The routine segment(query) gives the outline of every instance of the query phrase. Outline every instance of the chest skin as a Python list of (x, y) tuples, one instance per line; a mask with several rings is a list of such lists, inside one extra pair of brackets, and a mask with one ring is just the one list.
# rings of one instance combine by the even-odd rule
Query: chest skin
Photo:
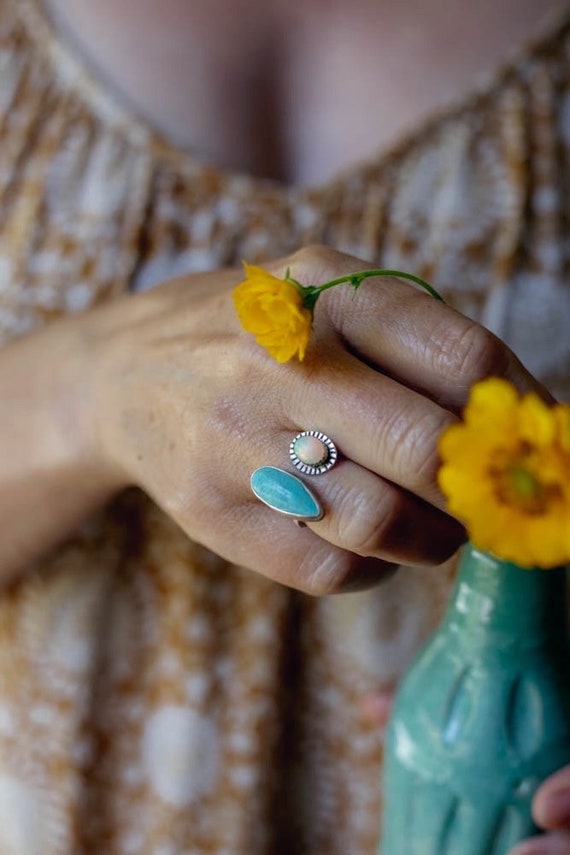
[(138, 113), (179, 145), (218, 165), (299, 184), (321, 183), (357, 161), (378, 154), (440, 105), (463, 96), (483, 72), (491, 72), (568, 5), (560, 0), (481, 0), (477, 4), (446, 0), (325, 0), (207, 0), (88, 0), (46, 0), (47, 8), (62, 33), (91, 64), (101, 79)]

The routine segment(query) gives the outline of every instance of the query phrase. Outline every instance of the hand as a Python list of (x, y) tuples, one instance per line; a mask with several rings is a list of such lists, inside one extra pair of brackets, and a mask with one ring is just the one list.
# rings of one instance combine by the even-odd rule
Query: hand
[(387, 725), (392, 711), (395, 693), (395, 687), (389, 686), (380, 691), (364, 695), (360, 700), (359, 706), (361, 715), (365, 722), (376, 727), (383, 728)]
[(533, 817), (538, 826), (547, 830), (548, 834), (530, 839), (518, 845), (511, 850), (510, 855), (570, 855), (570, 766), (566, 766), (546, 780), (538, 790), (533, 801)]
[[(521, 390), (539, 387), (506, 346), (480, 326), (402, 281), (383, 279), (366, 281), (355, 296), (350, 287), (333, 289), (322, 296), (316, 309), (313, 336), (305, 361), (278, 365), (240, 328), (231, 301), (231, 289), (242, 277), (240, 270), (187, 277), (108, 308), (91, 337), (93, 398), (100, 456), (115, 465), (118, 479), (141, 486), (195, 539), (222, 556), (308, 593), (323, 594), (374, 584), (398, 563), (439, 564), (456, 550), (464, 536), (462, 528), (444, 512), (444, 500), (436, 486), (437, 440), (443, 428), (457, 417), (472, 383), (491, 373), (509, 378)], [(343, 456), (334, 469), (310, 482), (326, 509), (325, 518), (302, 529), (256, 500), (249, 489), (250, 472), (263, 464), (288, 468), (288, 442), (300, 429), (319, 428), (334, 440)], [(271, 272), (283, 277), (288, 267), (295, 279), (311, 285), (367, 266), (363, 262), (327, 249), (312, 247), (271, 265)]]

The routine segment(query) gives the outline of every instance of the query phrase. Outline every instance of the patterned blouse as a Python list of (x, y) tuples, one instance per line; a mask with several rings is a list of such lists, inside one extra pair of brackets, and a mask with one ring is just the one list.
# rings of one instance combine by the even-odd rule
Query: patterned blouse
[[(363, 714), (362, 697), (394, 683), (437, 622), (447, 598), (453, 568), (403, 569), (377, 590), (316, 600), (225, 561), (188, 539), (141, 491), (126, 492), (72, 535), (63, 547), (0, 596), (0, 852), (14, 855), (375, 855), (379, 835), (382, 734)], [(132, 289), (145, 289), (176, 275), (279, 256), (310, 242), (325, 243), (383, 266), (408, 269), (433, 281), (451, 303), (499, 333), (556, 395), (570, 400), (570, 15), (492, 75), (460, 103), (438, 113), (400, 144), (322, 186), (301, 189), (214, 168), (169, 144), (110, 96), (54, 31), (35, 0), (0, 0), (0, 342), (29, 333), (63, 314), (83, 311)]]

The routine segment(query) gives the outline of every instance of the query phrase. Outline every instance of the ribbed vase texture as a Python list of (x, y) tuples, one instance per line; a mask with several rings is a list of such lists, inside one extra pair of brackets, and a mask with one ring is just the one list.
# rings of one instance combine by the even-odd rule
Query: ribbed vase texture
[(570, 761), (570, 676), (567, 643), (564, 570), (523, 569), (466, 546), (449, 608), (442, 624), (402, 682), (387, 733), (383, 787), (384, 801), (381, 855), (505, 855), (515, 843), (538, 832), (531, 818), (531, 800), (542, 779)]

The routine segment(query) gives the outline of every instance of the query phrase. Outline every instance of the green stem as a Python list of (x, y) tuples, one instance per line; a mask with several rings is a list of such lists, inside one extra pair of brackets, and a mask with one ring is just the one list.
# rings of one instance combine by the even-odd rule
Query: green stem
[(350, 283), (356, 290), (366, 278), (382, 276), (392, 276), (410, 281), (418, 285), (428, 292), (431, 296), (440, 301), (445, 302), (443, 298), (431, 285), (421, 278), (415, 275), (396, 270), (384, 269), (372, 269), (342, 276), (318, 286), (302, 286), (304, 291), (303, 302), (306, 308), (313, 308), (319, 295), (323, 291), (340, 284)]

